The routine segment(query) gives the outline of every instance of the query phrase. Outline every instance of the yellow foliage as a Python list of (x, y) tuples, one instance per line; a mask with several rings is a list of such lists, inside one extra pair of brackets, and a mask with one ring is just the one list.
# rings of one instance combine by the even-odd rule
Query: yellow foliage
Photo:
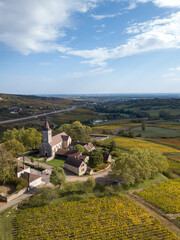
[(165, 146), (158, 144), (142, 140), (132, 138), (118, 137), (114, 137), (106, 140), (102, 142), (105, 143), (110, 143), (113, 139), (115, 142), (117, 147), (127, 150), (129, 150), (136, 147), (143, 148), (154, 148), (158, 150), (162, 153), (180, 153), (180, 150), (175, 149), (167, 146)]

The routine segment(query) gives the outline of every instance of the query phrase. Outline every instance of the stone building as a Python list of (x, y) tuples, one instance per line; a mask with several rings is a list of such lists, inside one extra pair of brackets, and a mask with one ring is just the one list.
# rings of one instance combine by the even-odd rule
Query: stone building
[(54, 157), (58, 149), (67, 149), (71, 143), (71, 137), (69, 136), (64, 132), (61, 133), (54, 136), (52, 136), (52, 131), (47, 120), (46, 119), (44, 129), (42, 132), (42, 142), (40, 146), (40, 156), (43, 157)]

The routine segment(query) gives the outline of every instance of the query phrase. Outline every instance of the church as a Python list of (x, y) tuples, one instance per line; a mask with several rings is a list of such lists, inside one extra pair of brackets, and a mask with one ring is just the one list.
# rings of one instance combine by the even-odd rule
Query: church
[(43, 157), (54, 157), (56, 153), (59, 149), (68, 149), (68, 148), (72, 141), (71, 137), (69, 136), (64, 132), (61, 133), (54, 136), (52, 136), (52, 131), (47, 120), (46, 119), (44, 128), (42, 132), (42, 142), (40, 146), (40, 156)]

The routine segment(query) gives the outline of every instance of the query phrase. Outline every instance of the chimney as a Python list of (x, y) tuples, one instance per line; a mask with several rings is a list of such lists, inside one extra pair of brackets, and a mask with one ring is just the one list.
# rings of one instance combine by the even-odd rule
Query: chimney
[(23, 162), (23, 169), (26, 169), (26, 166)]

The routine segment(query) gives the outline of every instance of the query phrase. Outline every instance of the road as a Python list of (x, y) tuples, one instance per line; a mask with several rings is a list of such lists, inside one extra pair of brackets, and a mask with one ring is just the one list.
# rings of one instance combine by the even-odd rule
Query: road
[(34, 190), (33, 192), (32, 190), (28, 192), (23, 194), (15, 199), (11, 201), (0, 207), (0, 212), (1, 212), (9, 208), (10, 207), (14, 206), (18, 204), (22, 201), (28, 198), (34, 194)]
[(76, 107), (77, 106), (73, 106), (73, 107), (62, 110), (50, 112), (48, 113), (44, 113), (40, 114), (27, 117), (15, 119), (8, 120), (2, 121), (0, 123), (1, 125), (4, 124), (16, 122), (24, 120), (33, 119), (40, 118), (38, 117), (43, 117), (49, 115), (61, 113), (71, 111), (75, 109)]

